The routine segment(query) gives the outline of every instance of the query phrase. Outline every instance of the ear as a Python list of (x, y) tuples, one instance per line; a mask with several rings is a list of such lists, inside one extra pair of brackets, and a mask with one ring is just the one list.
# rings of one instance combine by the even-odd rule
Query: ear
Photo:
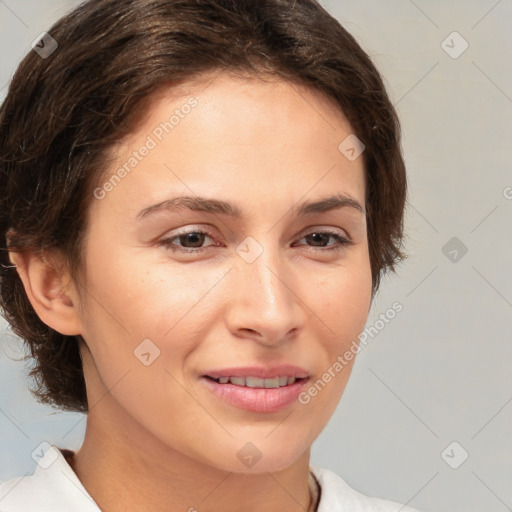
[(41, 321), (58, 332), (65, 335), (78, 335), (82, 332), (79, 311), (79, 296), (66, 265), (62, 264), (62, 258), (55, 254), (45, 254), (28, 251), (24, 252), (17, 252), (9, 251), (9, 257), (12, 263), (16, 266), (19, 276), (23, 283), (28, 299)]

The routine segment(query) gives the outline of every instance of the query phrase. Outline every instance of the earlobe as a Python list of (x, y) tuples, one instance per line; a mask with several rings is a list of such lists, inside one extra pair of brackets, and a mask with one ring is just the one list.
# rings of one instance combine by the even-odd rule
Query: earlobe
[(12, 263), (16, 266), (18, 274), (24, 286), (28, 299), (41, 321), (58, 332), (65, 335), (74, 335), (81, 334), (81, 327), (78, 304), (78, 296), (67, 271), (64, 270), (65, 266), (57, 265), (55, 261), (49, 262), (45, 254), (30, 252), (15, 252), (9, 251), (9, 257)]

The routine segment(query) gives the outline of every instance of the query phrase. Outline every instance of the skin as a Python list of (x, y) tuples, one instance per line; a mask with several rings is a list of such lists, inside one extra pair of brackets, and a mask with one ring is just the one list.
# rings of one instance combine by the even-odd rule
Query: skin
[[(336, 408), (347, 383), (354, 359), (307, 404), (296, 402), (277, 413), (258, 413), (239, 409), (213, 396), (200, 377), (210, 369), (247, 365), (295, 364), (308, 370), (312, 384), (346, 351), (364, 328), (371, 302), (371, 276), (365, 216), (354, 208), (344, 207), (299, 218), (290, 210), (303, 200), (317, 200), (340, 192), (365, 205), (364, 158), (349, 161), (337, 147), (353, 131), (340, 109), (328, 98), (315, 91), (274, 78), (264, 80), (222, 73), (159, 92), (153, 97), (143, 121), (113, 152), (116, 159), (106, 174), (108, 179), (147, 139), (154, 129), (193, 96), (199, 103), (126, 177), (101, 199), (90, 198), (84, 277), (79, 284), (73, 282), (57, 254), (47, 254), (46, 263), (34, 254), (11, 254), (34, 308), (43, 321), (63, 334), (81, 334), (86, 342), (81, 348), (90, 410), (84, 444), (70, 462), (81, 481), (103, 511), (145, 510), (173, 512), (190, 510), (213, 511), (305, 512), (310, 502), (308, 479), (310, 448)], [(236, 203), (245, 215), (241, 218), (187, 210), (155, 212), (142, 220), (136, 217), (142, 209), (178, 195), (200, 195)], [(157, 345), (161, 355), (146, 367), (133, 353), (145, 338)], [(250, 235), (263, 251), (253, 263), (247, 263), (235, 250)], [(247, 468), (236, 455), (248, 441), (257, 447), (262, 459)], [(195, 244), (176, 237), (177, 231), (207, 229), (212, 233)], [(319, 242), (307, 235), (329, 229), (351, 239), (352, 245), (342, 246), (331, 235)], [(170, 237), (176, 252), (163, 244)], [(206, 248), (201, 254), (193, 253), (196, 246)]]

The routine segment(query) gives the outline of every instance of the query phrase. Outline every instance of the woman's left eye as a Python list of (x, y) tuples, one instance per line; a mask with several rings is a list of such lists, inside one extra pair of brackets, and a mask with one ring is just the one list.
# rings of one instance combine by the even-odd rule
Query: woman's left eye
[[(323, 251), (340, 250), (346, 246), (353, 244), (353, 243), (349, 238), (344, 236), (337, 232), (333, 231), (314, 231), (304, 236), (299, 240), (309, 239), (315, 243), (320, 243), (320, 247), (314, 245), (313, 249)], [(330, 238), (334, 238), (337, 243), (329, 246), (323, 245), (323, 241), (327, 242)], [(327, 247), (326, 249), (322, 249), (322, 247)]]
[[(179, 251), (185, 253), (199, 253), (211, 246), (201, 247), (205, 240), (205, 238), (209, 238), (213, 239), (213, 235), (207, 231), (199, 230), (193, 230), (176, 234), (176, 235), (161, 240), (157, 244), (175, 251)], [(312, 246), (312, 250), (323, 251), (340, 250), (344, 247), (353, 243), (349, 238), (344, 236), (337, 232), (333, 231), (321, 231), (319, 230), (308, 233), (298, 240), (308, 240), (309, 242), (317, 245)], [(327, 245), (330, 238), (335, 239), (336, 244)], [(175, 239), (179, 242), (179, 245), (175, 243)], [(188, 244), (192, 244), (190, 247)]]

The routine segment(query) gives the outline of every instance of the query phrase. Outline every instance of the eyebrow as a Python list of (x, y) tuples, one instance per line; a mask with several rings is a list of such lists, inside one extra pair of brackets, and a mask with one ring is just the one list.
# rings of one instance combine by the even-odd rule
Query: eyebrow
[[(142, 219), (147, 217), (153, 213), (159, 211), (170, 211), (184, 209), (214, 214), (220, 214), (239, 219), (244, 216), (243, 211), (236, 204), (216, 199), (198, 196), (179, 196), (147, 207), (140, 211), (136, 218)], [(308, 201), (300, 203), (293, 208), (292, 212), (299, 217), (303, 217), (314, 213), (325, 212), (336, 209), (347, 207), (354, 209), (364, 216), (366, 215), (365, 210), (361, 204), (356, 200), (347, 195), (339, 193), (316, 201)]]

